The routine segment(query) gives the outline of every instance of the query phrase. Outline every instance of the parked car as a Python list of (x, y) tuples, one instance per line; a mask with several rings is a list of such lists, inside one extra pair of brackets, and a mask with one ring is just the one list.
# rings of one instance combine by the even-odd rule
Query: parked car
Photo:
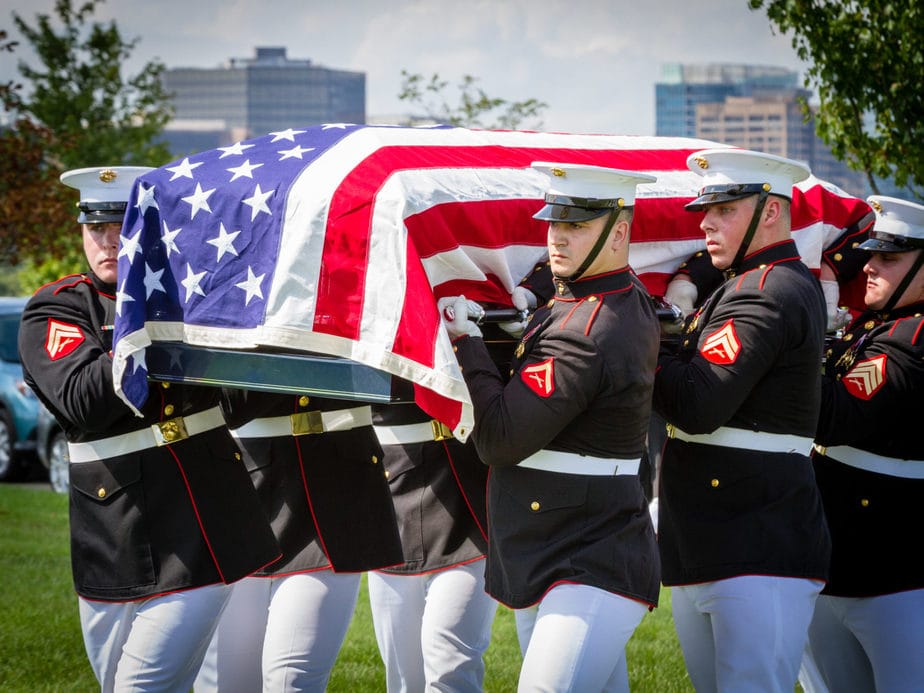
[(38, 457), (47, 471), (50, 484), (53, 490), (58, 493), (67, 493), (69, 486), (69, 458), (66, 437), (61, 427), (51, 413), (44, 405), (40, 405), (36, 429), (36, 440)]
[(21, 314), (28, 299), (19, 297), (0, 297), (0, 481), (14, 480), (31, 476), (42, 469), (37, 460), (35, 432), (39, 407), (39, 400), (24, 382), (17, 342)]

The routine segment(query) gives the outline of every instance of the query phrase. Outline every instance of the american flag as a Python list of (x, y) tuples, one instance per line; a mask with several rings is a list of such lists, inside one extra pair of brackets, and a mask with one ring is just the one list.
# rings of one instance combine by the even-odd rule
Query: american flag
[[(414, 382), (417, 404), (465, 437), (472, 424), (471, 401), (435, 305), (439, 296), (463, 294), (479, 302), (510, 306), (510, 291), (545, 254), (545, 224), (530, 218), (541, 206), (547, 179), (529, 167), (533, 161), (571, 162), (642, 171), (659, 176), (656, 183), (640, 186), (629, 261), (653, 294), (660, 295), (679, 263), (704, 246), (698, 215), (684, 212), (682, 204), (696, 195), (701, 179), (685, 167), (691, 152), (722, 145), (697, 139), (474, 130), (447, 127), (417, 128), (331, 124), (282, 131), (193, 155), (150, 172), (136, 181), (122, 231), (113, 354), (116, 387), (123, 399), (137, 411), (148, 395), (145, 350), (152, 342), (184, 342), (191, 345), (237, 349), (272, 348), (347, 358)], [(802, 184), (794, 199), (793, 232), (807, 265), (817, 270), (823, 248), (867, 205), (815, 179)]]

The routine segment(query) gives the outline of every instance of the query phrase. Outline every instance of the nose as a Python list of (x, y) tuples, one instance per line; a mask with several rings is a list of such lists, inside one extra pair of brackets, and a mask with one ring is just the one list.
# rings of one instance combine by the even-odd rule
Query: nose
[(563, 233), (565, 226), (557, 223), (550, 223), (548, 234), (549, 243), (556, 246), (565, 245), (567, 235)]
[(700, 223), (700, 228), (704, 233), (715, 229), (715, 225), (712, 221), (712, 216), (709, 210), (707, 209)]

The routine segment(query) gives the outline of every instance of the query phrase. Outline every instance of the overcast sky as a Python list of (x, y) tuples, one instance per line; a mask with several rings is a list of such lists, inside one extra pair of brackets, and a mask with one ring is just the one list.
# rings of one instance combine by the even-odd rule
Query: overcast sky
[[(408, 112), (408, 106), (397, 98), (401, 84), (401, 69), (430, 76), (434, 72), (454, 86), (466, 73), (475, 77), (488, 96), (517, 101), (534, 98), (548, 104), (541, 127), (549, 131), (654, 135), (654, 89), (663, 63), (742, 63), (781, 66), (804, 72), (787, 36), (775, 34), (763, 10), (751, 11), (745, 0), (394, 0), (108, 0), (94, 15), (97, 21), (115, 20), (124, 38), (138, 38), (127, 72), (134, 73), (148, 60), (159, 59), (169, 67), (217, 67), (231, 57), (253, 57), (255, 46), (285, 46), (290, 58), (307, 59), (324, 67), (365, 72), (368, 118)], [(11, 13), (15, 11), (34, 26), (36, 13), (53, 14), (54, 0), (0, 0), (0, 26), (16, 36)], [(35, 59), (22, 47), (14, 55), (0, 54), (0, 81), (15, 77), (16, 59)], [(453, 103), (456, 90), (446, 90)]]

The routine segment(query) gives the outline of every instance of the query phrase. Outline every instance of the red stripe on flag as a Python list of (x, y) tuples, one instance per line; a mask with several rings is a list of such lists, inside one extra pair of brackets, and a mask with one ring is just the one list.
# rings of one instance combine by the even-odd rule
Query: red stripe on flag
[(592, 150), (549, 148), (526, 148), (491, 146), (397, 146), (381, 148), (371, 153), (342, 180), (331, 200), (320, 273), (314, 330), (358, 340), (362, 305), (344, 305), (343, 296), (345, 291), (356, 290), (355, 282), (360, 282), (358, 295), (362, 296), (371, 230), (372, 206), (377, 191), (394, 172), (402, 170), (453, 167), (474, 168), (525, 168), (535, 161), (566, 161), (635, 170), (686, 170), (686, 158), (694, 149), (660, 150)]
[[(406, 285), (402, 309), (394, 345), (392, 349), (393, 353), (406, 357), (433, 369), (435, 362), (434, 341), (430, 336), (435, 335), (439, 327), (440, 318), (436, 310), (428, 311), (420, 310), (419, 305), (429, 305), (429, 300), (417, 302), (416, 297), (431, 295), (431, 289), (420, 259), (414, 253), (412, 247), (408, 247), (406, 253)], [(412, 244), (409, 238), (408, 245)]]
[(815, 185), (805, 191), (798, 188), (794, 188), (792, 211), (792, 229), (796, 230), (807, 227), (820, 221), (838, 228), (843, 229), (857, 222), (870, 211), (869, 205), (861, 199), (852, 197), (843, 197), (832, 192), (821, 185)]
[(528, 244), (545, 247), (547, 222), (531, 218), (542, 206), (542, 201), (533, 199), (505, 199), (441, 204), (405, 218), (405, 224), (416, 249), (421, 258), (428, 258), (463, 245), (485, 248), (502, 248), (512, 245)]

